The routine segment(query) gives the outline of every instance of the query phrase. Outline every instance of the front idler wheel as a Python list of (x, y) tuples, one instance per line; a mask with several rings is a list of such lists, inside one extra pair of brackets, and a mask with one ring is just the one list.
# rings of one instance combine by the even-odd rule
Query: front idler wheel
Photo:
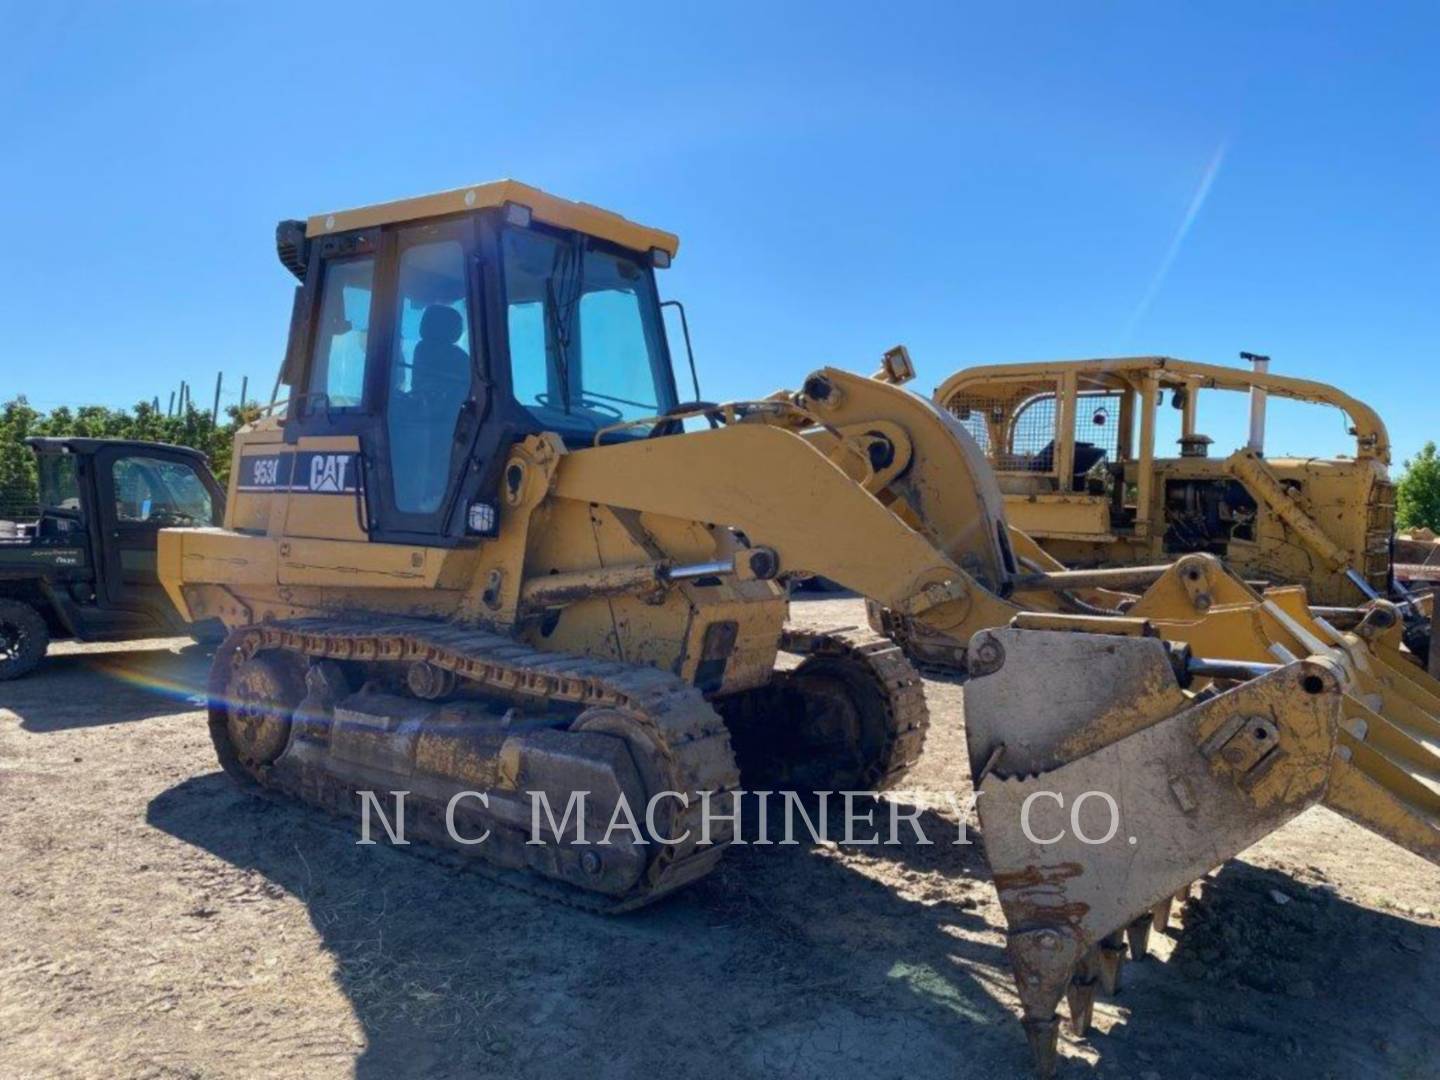
[(212, 683), (210, 710), (210, 731), (220, 762), (227, 771), (247, 779), (261, 779), (266, 769), (282, 754), (289, 742), (293, 715), (306, 693), (302, 664), (279, 651), (263, 651), (247, 658), (228, 641), (216, 659), (217, 673), (225, 672), (225, 677)]

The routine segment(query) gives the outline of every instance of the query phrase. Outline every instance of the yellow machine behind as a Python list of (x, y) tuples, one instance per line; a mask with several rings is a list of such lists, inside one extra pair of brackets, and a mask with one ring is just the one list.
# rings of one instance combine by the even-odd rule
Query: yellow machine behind
[[(1274, 583), (1303, 583), (1316, 604), (1351, 604), (1389, 592), (1396, 493), (1387, 473), (1392, 450), (1384, 423), (1371, 407), (1329, 385), (1270, 373), (1268, 358), (1245, 354), (1253, 369), (1230, 368), (1161, 357), (1147, 357), (979, 366), (960, 371), (941, 384), (934, 397), (981, 443), (1003, 489), (1008, 519), (1065, 564), (1076, 568), (1152, 563), (1194, 551), (1218, 554), (1242, 576)], [(1351, 457), (1267, 457), (1264, 453), (1266, 404), (1273, 399), (1307, 403), (1316, 421), (1342, 418), (1355, 444)], [(1211, 457), (1212, 439), (1203, 432), (1202, 400), (1216, 406), (1237, 403), (1243, 394), (1250, 400), (1248, 441), (1235, 451)], [(1178, 446), (1169, 455), (1156, 449), (1167, 403), (1178, 413)]]
[[(1001, 492), (979, 446), (954, 416), (897, 385), (912, 373), (902, 349), (869, 378), (824, 367), (795, 391), (728, 405), (680, 400), (654, 278), (678, 249), (674, 236), (509, 181), (280, 225), (279, 258), (299, 279), (284, 370), (288, 404), (237, 435), (225, 527), (162, 532), (159, 570), (172, 599), (191, 620), (217, 616), (232, 629), (212, 669), (210, 723), (220, 761), (241, 780), (342, 812), (359, 812), (363, 791), (410, 791), (412, 830), (498, 875), (598, 911), (639, 907), (712, 869), (730, 834), (700, 826), (741, 788), (884, 789), (919, 756), (928, 719), (920, 680), (895, 643), (878, 633), (787, 630), (787, 581), (819, 573), (870, 599), (878, 625), (920, 655), (968, 662), (966, 726), (987, 851), (1010, 926), (1009, 946), (1039, 1067), (1053, 1067), (1062, 997), (1079, 1032), (1128, 927), (1136, 940), (1165, 899), (1309, 805), (1324, 803), (1424, 857), (1440, 861), (1440, 688), (1402, 647), (1402, 614), (1384, 599), (1318, 616), (1298, 589), (1260, 594), (1206, 553), (1142, 570), (1065, 571), (1007, 523)], [(1038, 791), (1068, 816), (1087, 790), (1112, 793), (1117, 823), (1113, 843), (1032, 843), (1018, 810)], [(530, 844), (532, 792), (558, 809), (583, 790), (592, 803), (583, 833), (555, 827)], [(648, 842), (596, 843), (619, 803), (647, 809)], [(781, 650), (803, 658), (781, 671)]]

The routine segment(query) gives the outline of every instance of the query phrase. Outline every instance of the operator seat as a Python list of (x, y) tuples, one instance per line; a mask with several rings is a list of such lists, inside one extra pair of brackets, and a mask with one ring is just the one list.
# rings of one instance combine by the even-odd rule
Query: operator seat
[(423, 395), (434, 396), (447, 404), (453, 403), (456, 408), (464, 398), (470, 382), (470, 357), (457, 343), (465, 330), (462, 314), (453, 307), (434, 303), (424, 310), (419, 327), (420, 337), (413, 350), (411, 389)]
[(1074, 474), (1077, 485), (1092, 468), (1107, 458), (1108, 450), (1104, 447), (1081, 441), (1075, 443)]
[[(1094, 466), (1107, 458), (1108, 452), (1106, 448), (1087, 442), (1077, 440), (1074, 445), (1074, 457), (1072, 475), (1070, 479), (1070, 490), (1079, 491), (1083, 489), (1085, 477)], [(1035, 457), (1029, 466), (1030, 470), (1046, 472), (1054, 469), (1055, 443), (1052, 439)]]

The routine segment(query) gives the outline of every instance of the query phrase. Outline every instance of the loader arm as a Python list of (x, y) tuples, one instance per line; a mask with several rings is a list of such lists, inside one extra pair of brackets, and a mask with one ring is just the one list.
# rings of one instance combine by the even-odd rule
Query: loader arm
[[(1003, 593), (1017, 570), (1005, 523), (1003, 496), (979, 445), (955, 419), (926, 400), (898, 386), (828, 367), (809, 375), (795, 401), (824, 425), (807, 431), (807, 438), (832, 455), (845, 441), (879, 437), (880, 462), (892, 457), (905, 465), (884, 476), (876, 496), (897, 505), (913, 526), (955, 562), (993, 591)], [(874, 455), (874, 443), (865, 448)]]
[(582, 450), (565, 455), (554, 481), (555, 496), (679, 519), (723, 524), (742, 531), (751, 542), (774, 550), (780, 573), (818, 573), (895, 610), (926, 617), (939, 631), (969, 622), (984, 626), (1004, 624), (1021, 610), (985, 587), (931, 537), (942, 531), (950, 533), (954, 554), (964, 559), (984, 536), (991, 554), (998, 547), (997, 518), (982, 505), (967, 526), (958, 514), (921, 531), (904, 522), (892, 497), (890, 506), (861, 486), (825, 452), (824, 442), (766, 423), (739, 423), (719, 429)]

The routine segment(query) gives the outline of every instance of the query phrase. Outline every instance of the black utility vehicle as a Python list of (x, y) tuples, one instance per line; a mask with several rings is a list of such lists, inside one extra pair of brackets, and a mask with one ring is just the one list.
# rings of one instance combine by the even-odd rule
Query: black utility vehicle
[(68, 637), (86, 641), (111, 641), (179, 633), (207, 636), (208, 627), (186, 625), (167, 597), (156, 574), (157, 534), (162, 527), (221, 524), (225, 496), (210, 471), (206, 456), (193, 449), (157, 443), (77, 437), (27, 439), (37, 458), (40, 502), (38, 520), (0, 523), (0, 680), (15, 678), (32, 670), (41, 661), (52, 638)]

